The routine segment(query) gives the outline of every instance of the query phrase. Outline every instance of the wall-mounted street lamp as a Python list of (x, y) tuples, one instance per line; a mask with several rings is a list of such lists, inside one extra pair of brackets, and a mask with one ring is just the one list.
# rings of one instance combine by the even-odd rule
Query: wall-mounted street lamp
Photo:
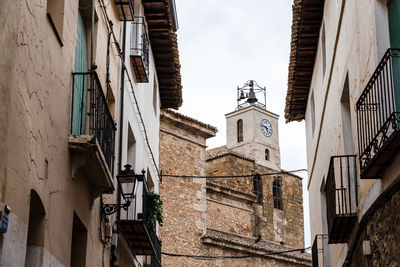
[[(102, 212), (106, 215), (110, 215), (118, 211), (122, 208), (122, 209), (127, 210), (130, 205), (135, 197), (139, 184), (139, 183), (143, 183), (144, 186), (147, 187), (147, 183), (145, 183), (145, 172), (143, 169), (142, 174), (135, 174), (134, 170), (132, 170), (132, 165), (126, 164), (128, 165), (124, 165), (125, 169), (120, 171), (117, 177), (118, 188), (121, 196), (124, 203), (110, 204), (102, 204), (101, 206)], [(125, 189), (129, 192), (124, 192)]]

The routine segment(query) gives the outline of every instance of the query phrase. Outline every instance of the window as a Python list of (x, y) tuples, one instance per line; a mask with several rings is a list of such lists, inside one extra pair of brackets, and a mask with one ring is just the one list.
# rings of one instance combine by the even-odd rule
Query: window
[(270, 159), (270, 154), (268, 149), (265, 149), (265, 160), (269, 161)]
[(154, 112), (157, 116), (158, 104), (158, 87), (156, 77), (154, 74), (153, 85), (153, 106)]
[(128, 132), (127, 151), (127, 164), (129, 164), (134, 167), (135, 167), (136, 153), (136, 141), (132, 130), (130, 124), (128, 127)]
[(345, 81), (342, 93), (341, 100), (341, 107), (342, 123), (343, 143), (344, 149), (344, 153), (349, 155), (354, 153), (354, 148), (352, 130), (350, 101), (348, 75), (346, 75)]
[(326, 46), (325, 29), (325, 22), (322, 26), (321, 37), (322, 58), (323, 76), (323, 77), (325, 76), (326, 66)]
[(63, 45), (62, 39), (63, 33), (64, 10), (64, 0), (47, 0), (47, 16), (57, 38), (61, 45)]
[(30, 199), (29, 219), (28, 232), (26, 253), (25, 260), (27, 266), (31, 263), (39, 260), (42, 261), (43, 254), (45, 225), (45, 210), (41, 200), (38, 194), (33, 190), (31, 190)]
[(237, 122), (237, 142), (242, 142), (243, 140), (243, 122), (240, 118)]
[(275, 179), (273, 182), (273, 194), (274, 208), (276, 209), (283, 210), (282, 203), (282, 194), (281, 183), (279, 180)]
[(74, 213), (73, 222), (72, 238), (71, 247), (71, 259), (70, 266), (79, 267), (85, 267), (86, 265), (86, 253), (87, 235), (87, 231), (85, 227), (79, 218), (76, 213)]
[(253, 192), (257, 197), (257, 204), (262, 204), (262, 185), (261, 176), (259, 174), (255, 174), (253, 178)]
[(310, 99), (311, 103), (310, 110), (311, 122), (312, 132), (312, 136), (314, 136), (315, 124), (315, 105), (314, 96), (314, 92), (312, 92), (311, 97), (311, 101)]

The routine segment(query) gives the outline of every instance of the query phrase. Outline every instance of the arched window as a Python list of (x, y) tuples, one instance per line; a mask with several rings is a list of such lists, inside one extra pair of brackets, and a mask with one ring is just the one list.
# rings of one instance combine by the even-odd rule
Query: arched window
[(239, 119), (237, 122), (237, 142), (242, 142), (243, 140), (243, 123), (242, 119)]
[(270, 159), (270, 154), (268, 149), (265, 149), (265, 160), (269, 161)]
[(273, 194), (274, 208), (276, 209), (283, 210), (282, 203), (282, 192), (281, 183), (279, 180), (275, 179), (273, 182)]
[(257, 202), (258, 204), (262, 204), (262, 185), (261, 176), (259, 174), (255, 174), (253, 177), (253, 192), (257, 197)]

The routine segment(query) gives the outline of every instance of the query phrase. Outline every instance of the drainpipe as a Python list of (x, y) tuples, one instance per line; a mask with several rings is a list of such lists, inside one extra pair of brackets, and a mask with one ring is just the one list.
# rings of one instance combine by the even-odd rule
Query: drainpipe
[[(124, 66), (121, 66), (121, 75), (120, 80), (121, 78), (120, 97), (120, 104), (119, 129), (119, 140), (117, 168), (117, 173), (119, 174), (122, 168), (122, 145), (123, 129), (124, 97), (124, 88), (125, 70)], [(126, 22), (124, 21), (122, 25), (122, 52), (121, 50), (122, 57), (125, 61), (126, 33)], [(120, 205), (121, 201), (119, 186), (118, 184), (116, 188), (117, 200), (118, 205), (119, 203)], [(118, 221), (120, 217), (120, 210), (118, 210), (116, 217)], [(118, 228), (117, 231), (118, 233)]]
[(94, 50), (94, 35), (95, 17), (95, 0), (92, 0), (91, 23), (91, 53), (90, 64), (91, 70), (93, 70), (94, 64), (94, 54), (93, 56)]
[(106, 92), (106, 100), (108, 100), (108, 95), (109, 89), (108, 91), (110, 80), (110, 70), (109, 72), (110, 64), (110, 50), (111, 40), (113, 25), (112, 21), (111, 20), (109, 21), (111, 29), (109, 30), (107, 43), (107, 47), (106, 64), (106, 87), (107, 85)]

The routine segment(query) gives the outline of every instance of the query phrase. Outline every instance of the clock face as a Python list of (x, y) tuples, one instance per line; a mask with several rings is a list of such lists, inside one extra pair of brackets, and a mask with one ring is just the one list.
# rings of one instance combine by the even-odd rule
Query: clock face
[(272, 126), (270, 122), (266, 119), (263, 119), (260, 124), (261, 132), (262, 132), (264, 136), (269, 137), (271, 136), (273, 131), (272, 130)]

